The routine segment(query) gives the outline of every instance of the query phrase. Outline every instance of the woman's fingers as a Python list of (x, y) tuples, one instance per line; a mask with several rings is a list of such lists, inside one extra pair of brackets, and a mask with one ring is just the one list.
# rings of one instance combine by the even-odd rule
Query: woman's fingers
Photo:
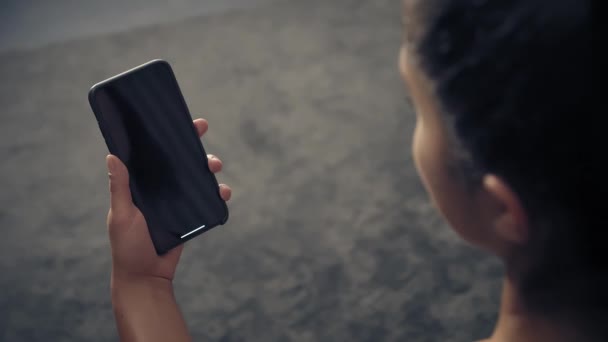
[[(220, 172), (222, 169), (222, 161), (214, 155), (208, 153), (207, 157), (208, 161), (208, 165), (211, 172), (216, 173)], [(201, 137), (205, 134), (208, 129), (208, 124), (207, 120), (199, 118), (193, 121), (193, 123), (197, 131), (199, 137)], [(232, 192), (231, 188), (225, 184), (220, 184), (219, 186), (221, 198), (225, 201), (230, 200)]]
[(195, 120), (194, 119), (193, 123), (196, 128), (199, 138), (203, 136), (208, 129), (208, 124), (207, 120), (200, 118)]
[(217, 173), (221, 171), (223, 165), (221, 160), (214, 155), (210, 154), (207, 155), (209, 168), (212, 173)]
[(232, 191), (230, 187), (228, 185), (224, 184), (220, 184), (219, 186), (220, 190), (220, 195), (223, 200), (226, 201), (230, 200)]

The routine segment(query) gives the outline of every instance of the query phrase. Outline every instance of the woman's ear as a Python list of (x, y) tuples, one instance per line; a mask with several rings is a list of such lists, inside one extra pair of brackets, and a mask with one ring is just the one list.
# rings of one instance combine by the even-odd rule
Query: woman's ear
[(498, 240), (509, 245), (523, 245), (528, 241), (529, 233), (529, 224), (527, 216), (521, 201), (517, 195), (505, 181), (496, 175), (488, 174), (483, 177), (483, 187), (490, 200), (494, 202), (492, 206), (494, 209), (488, 222), (490, 225), (493, 233)]

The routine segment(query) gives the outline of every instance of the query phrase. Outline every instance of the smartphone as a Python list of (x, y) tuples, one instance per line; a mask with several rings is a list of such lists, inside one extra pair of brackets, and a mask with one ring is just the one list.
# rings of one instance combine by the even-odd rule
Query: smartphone
[(127, 167), (130, 177), (130, 189), (134, 203), (145, 217), (153, 244), (159, 256), (171, 249), (219, 225), (223, 225), (228, 220), (228, 207), (220, 196), (218, 182), (209, 168), (206, 153), (199, 137), (171, 66), (165, 60), (153, 60), (94, 85), (89, 92), (89, 101), (110, 153), (118, 157)]

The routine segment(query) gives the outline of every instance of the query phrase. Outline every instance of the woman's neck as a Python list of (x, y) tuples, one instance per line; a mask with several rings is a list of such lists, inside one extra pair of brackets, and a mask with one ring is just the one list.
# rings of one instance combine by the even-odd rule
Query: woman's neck
[(512, 341), (525, 342), (547, 341), (560, 342), (582, 341), (580, 337), (572, 327), (552, 319), (539, 315), (531, 313), (526, 309), (512, 277), (507, 273), (503, 286), (500, 311), (498, 321), (492, 336), (487, 342), (508, 342)]

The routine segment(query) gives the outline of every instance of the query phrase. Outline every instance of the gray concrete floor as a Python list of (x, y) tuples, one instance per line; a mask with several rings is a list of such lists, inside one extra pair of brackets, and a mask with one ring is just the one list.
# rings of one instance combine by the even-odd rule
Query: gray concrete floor
[(86, 37), (105, 33), (126, 31), (132, 28), (177, 21), (189, 17), (211, 14), (236, 9), (253, 7), (271, 2), (274, 0), (132, 0), (128, 1), (118, 0), (106, 0), (102, 1), (86, 0), (56, 0), (52, 1), (40, 0), (23, 1), (19, 0), (1, 0), (0, 5), (0, 53), (6, 51), (36, 48), (47, 44)]

